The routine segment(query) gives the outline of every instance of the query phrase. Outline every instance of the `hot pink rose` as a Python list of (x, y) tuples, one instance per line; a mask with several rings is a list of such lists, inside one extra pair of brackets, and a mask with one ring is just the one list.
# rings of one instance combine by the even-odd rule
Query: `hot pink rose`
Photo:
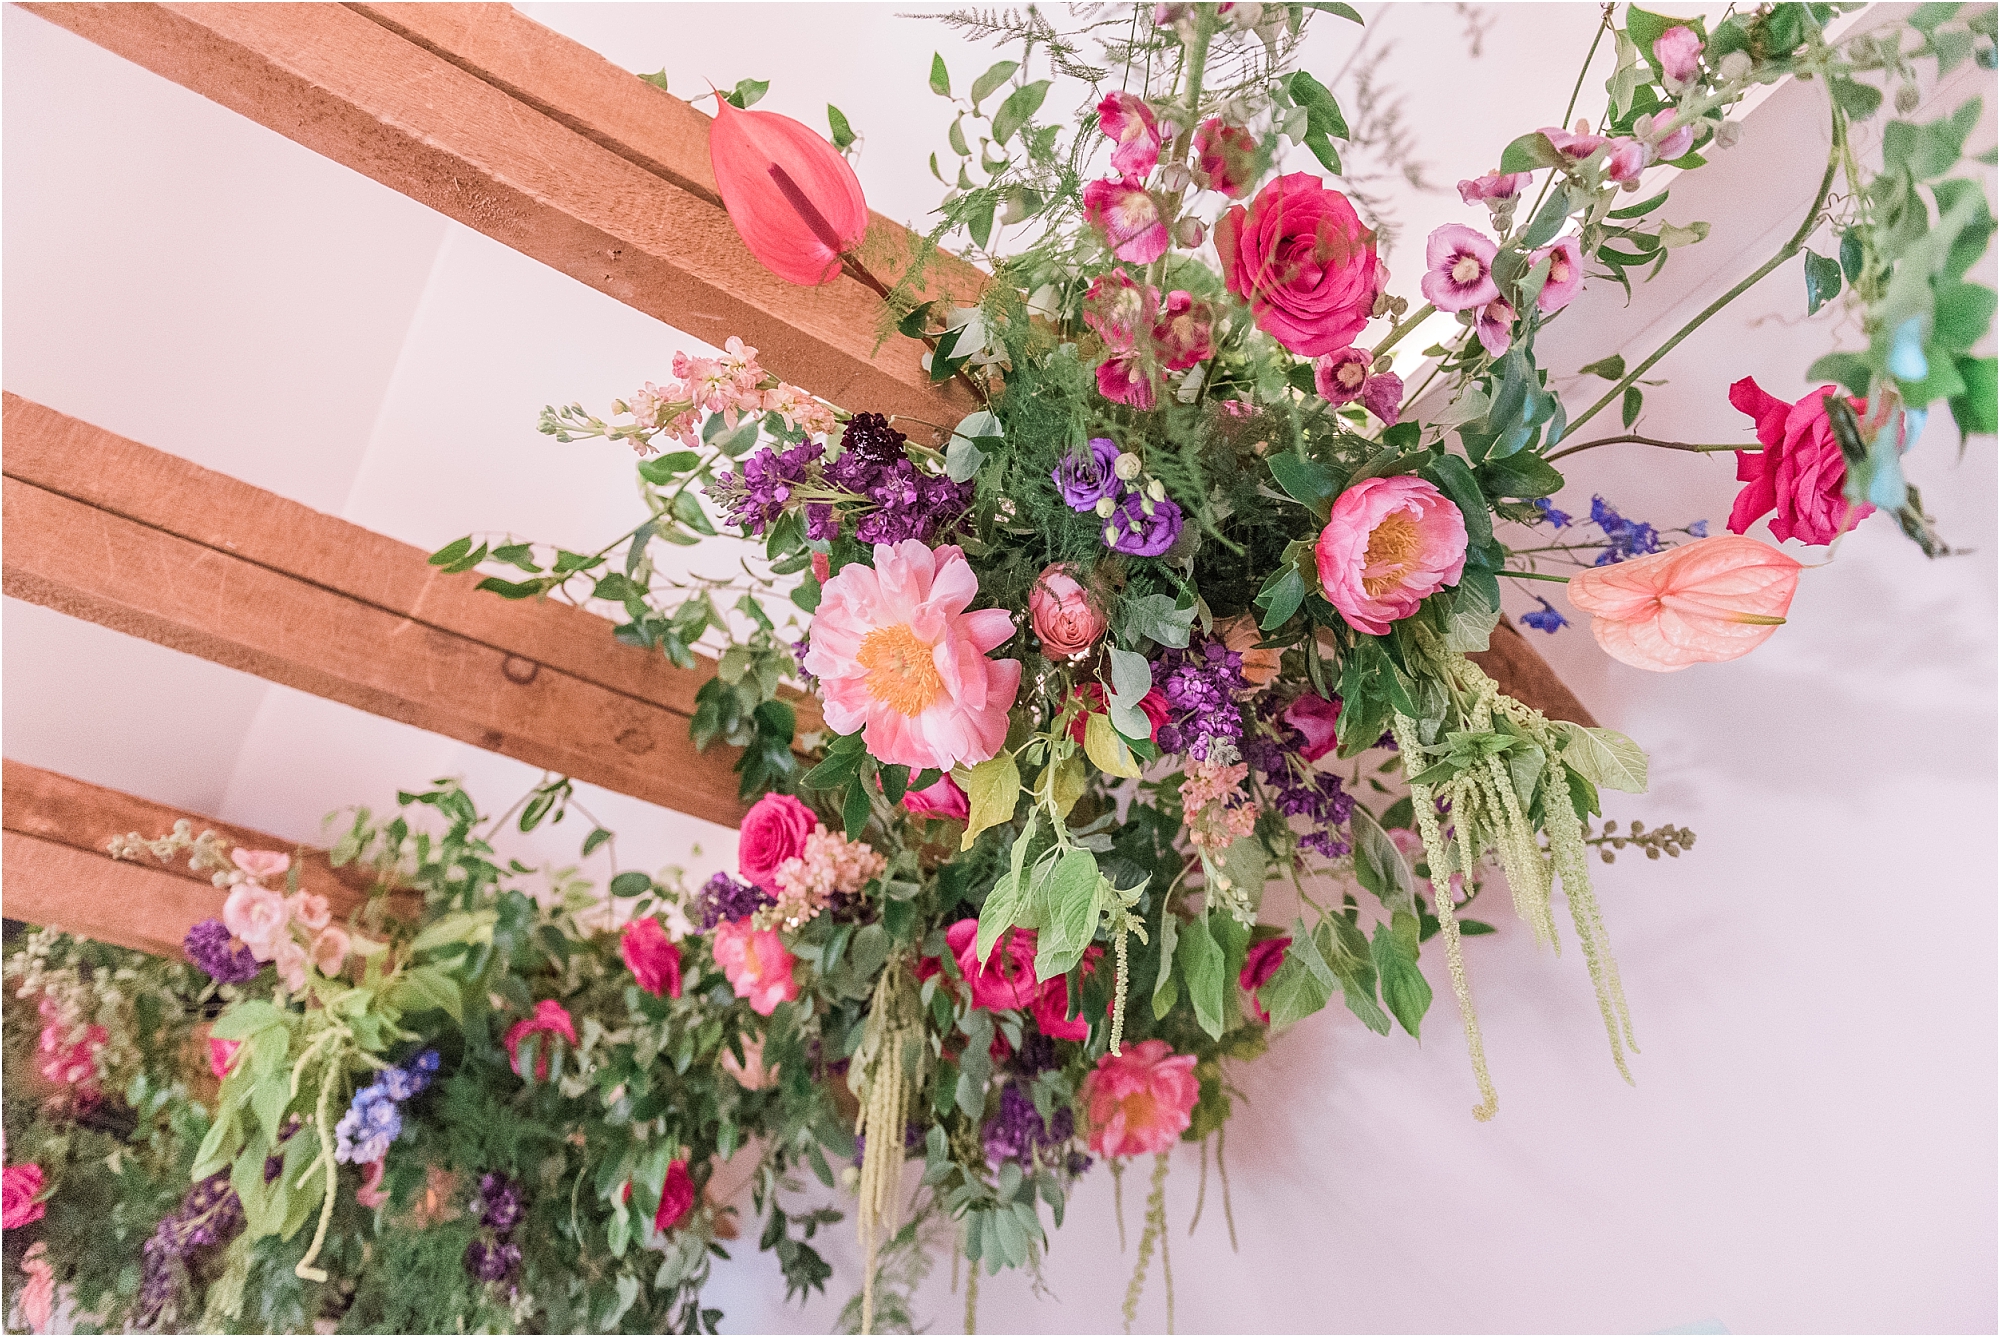
[(35, 1199), (43, 1190), (44, 1175), (39, 1164), (28, 1163), (7, 1166), (0, 1174), (0, 1228), (13, 1229), (28, 1225), (42, 1218), (45, 1212), (45, 1204)]
[(1123, 177), (1142, 179), (1157, 165), (1161, 144), (1161, 135), (1152, 110), (1142, 99), (1121, 89), (1106, 96), (1097, 108), (1101, 132), (1116, 143), (1111, 160), (1112, 168)]
[(903, 807), (914, 815), (936, 819), (950, 819), (964, 821), (969, 819), (969, 797), (950, 775), (946, 775), (924, 790), (905, 792)]
[[(1089, 1022), (1081, 1015), (1071, 1019), (1068, 1015), (1070, 1002), (1067, 976), (1057, 975), (1041, 983), (1032, 1005), (1031, 1011), (1038, 1029), (1049, 1038), (1085, 1042), (1089, 1036)], [(1081, 964), (1083, 975), (1087, 977), (1093, 973), (1104, 949), (1094, 946), (1086, 948)]]
[(682, 1223), (693, 1210), (695, 1194), (687, 1163), (684, 1159), (676, 1159), (670, 1163), (664, 1180), (661, 1198), (655, 1217), (655, 1229), (663, 1233)]
[(977, 920), (968, 918), (956, 922), (946, 931), (946, 944), (956, 959), (961, 975), (970, 982), (972, 1006), (990, 1010), (1011, 1010), (1031, 1007), (1039, 988), (1033, 972), (1037, 945), (1035, 930), (1010, 929), (1003, 932), (983, 967), (976, 957)]
[(1097, 1154), (1121, 1158), (1167, 1151), (1191, 1122), (1191, 1113), (1199, 1097), (1199, 1084), (1193, 1073), (1195, 1056), (1173, 1054), (1165, 1041), (1149, 1040), (1126, 1046), (1123, 1055), (1105, 1054), (1085, 1080), (1083, 1092), (1090, 1131), (1089, 1145)]
[(1689, 26), (1676, 25), (1667, 29), (1653, 44), (1653, 55), (1661, 66), (1663, 84), (1669, 92), (1677, 93), (1698, 78), (1703, 41)]
[(717, 963), (723, 969), (737, 997), (747, 999), (754, 1013), (770, 1017), (779, 1003), (797, 998), (800, 989), (794, 974), (795, 958), (783, 945), (776, 930), (756, 930), (745, 920), (719, 923), (712, 934), (712, 949)]
[(1058, 562), (1045, 568), (1038, 577), (1029, 595), (1030, 622), (1050, 659), (1070, 658), (1087, 652), (1105, 632), (1106, 621), (1089, 592), (1071, 573), (1071, 567)]
[(290, 868), (290, 856), (281, 852), (236, 848), (231, 851), (231, 860), (240, 871), (253, 878), (264, 881), (284, 876)]
[[(1730, 403), (1753, 418), (1762, 452), (1737, 452), (1737, 480), (1746, 484), (1736, 499), (1727, 524), (1732, 533), (1743, 534), (1757, 519), (1774, 510), (1769, 529), (1779, 541), (1795, 538), (1809, 545), (1827, 544), (1875, 511), (1871, 504), (1852, 505), (1845, 496), (1846, 462), (1833, 435), (1825, 404), (1826, 397), (1839, 391), (1834, 385), (1823, 386), (1793, 404), (1774, 398), (1747, 377), (1730, 386)], [(1849, 398), (1850, 405), (1860, 412), (1865, 401)]]
[(1306, 742), (1299, 754), (1307, 762), (1317, 761), (1337, 746), (1337, 724), (1342, 705), (1339, 697), (1329, 701), (1308, 690), (1289, 705), (1283, 715), (1285, 722), (1305, 736)]
[(623, 929), (620, 941), (621, 956), (640, 987), (658, 997), (680, 998), (682, 991), (680, 949), (672, 942), (660, 920), (652, 915), (632, 921)]
[(802, 855), (807, 838), (820, 826), (819, 820), (809, 807), (793, 796), (771, 793), (759, 799), (745, 815), (739, 831), (739, 873), (748, 881), (767, 890), (776, 891), (775, 874), (777, 868), (787, 860)]
[(546, 1080), (550, 1067), (550, 1051), (555, 1039), (560, 1039), (573, 1046), (579, 1042), (571, 1015), (563, 1005), (551, 998), (539, 1001), (533, 1015), (517, 1022), (506, 1032), (503, 1041), (514, 1071), (523, 1076), (518, 1050), (520, 1045), (530, 1037), (539, 1037), (535, 1062), (535, 1080)]
[(1164, 254), (1169, 245), (1169, 234), (1157, 202), (1136, 179), (1109, 178), (1092, 181), (1083, 190), (1085, 221), (1102, 232), (1116, 259), (1146, 265)]
[(1283, 963), (1285, 952), (1293, 940), (1289, 935), (1255, 941), (1249, 946), (1244, 966), (1239, 974), (1239, 985), (1249, 997), (1253, 1009), (1259, 1020), (1267, 1024), (1271, 1020), (1257, 993), (1276, 973)]
[(1216, 225), (1215, 240), (1228, 290), (1249, 304), (1257, 326), (1295, 354), (1315, 358), (1351, 344), (1368, 321), (1385, 276), (1377, 262), (1375, 234), (1364, 226), (1345, 196), (1325, 188), (1318, 176), (1302, 172), (1280, 176), (1263, 188), (1248, 209), (1232, 207)]
[(1550, 264), (1548, 276), (1537, 298), (1537, 305), (1543, 313), (1552, 313), (1561, 309), (1580, 291), (1583, 284), (1583, 260), (1577, 236), (1566, 236), (1547, 247), (1533, 253), (1530, 259), (1531, 267), (1547, 259)]
[(210, 1037), (207, 1042), (212, 1074), (219, 1079), (226, 1077), (236, 1054), (241, 1048), (241, 1041)]
[(1464, 519), (1457, 507), (1428, 482), (1409, 475), (1367, 478), (1344, 491), (1337, 499), (1317, 545), (1317, 567), (1326, 597), (1355, 629), (1374, 635), (1387, 635), (1390, 623), (1414, 614), (1423, 598), (1460, 580), (1468, 542)]
[(1209, 118), (1196, 129), (1193, 145), (1200, 171), (1206, 179), (1207, 188), (1237, 199), (1247, 194), (1266, 166), (1258, 137), (1245, 128), (1227, 124), (1219, 118)]

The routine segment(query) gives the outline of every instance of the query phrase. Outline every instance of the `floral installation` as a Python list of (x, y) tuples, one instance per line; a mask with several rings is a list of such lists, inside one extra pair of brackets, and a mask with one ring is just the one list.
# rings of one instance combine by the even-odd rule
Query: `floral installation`
[[(301, 886), (299, 860), (178, 832), (117, 847), (210, 870), (229, 899), (185, 944), (208, 981), (173, 994), (213, 1018), (215, 1097), (176, 1097), (175, 1193), (128, 1214), (145, 1281), (130, 1301), (88, 1282), (58, 1247), (41, 1256), (78, 1309), (160, 1326), (714, 1330), (699, 1291), (739, 1209), (707, 1196), (721, 1162), (754, 1154), (753, 1205), (794, 1296), (824, 1288), (832, 1272), (810, 1242), (839, 1212), (792, 1207), (807, 1175), (851, 1190), (864, 1263), (845, 1326), (905, 1330), (934, 1248), (965, 1264), (968, 1331), (981, 1272), (1038, 1267), (1079, 1178), (1155, 1158), (1125, 1318), (1167, 1242), (1164, 1187), (1173, 1146), (1222, 1147), (1238, 1065), (1336, 999), (1372, 1033), (1420, 1035), (1438, 986), (1449, 990), (1483, 1120), (1500, 1108), (1466, 951), (1498, 889), (1539, 944), (1574, 941), (1621, 1074), (1636, 1033), (1588, 866), (1630, 849), (1675, 858), (1694, 833), (1606, 818), (1602, 791), (1644, 792), (1647, 755), (1621, 733), (1554, 718), (1503, 693), (1475, 659), (1501, 634), (1501, 582), (1551, 595), (1520, 620), (1549, 635), (1582, 618), (1607, 654), (1653, 672), (1732, 660), (1780, 633), (1799, 580), (1858, 525), (1893, 523), (1932, 556), (1947, 555), (1901, 462), (1941, 404), (1966, 436), (1994, 432), (1993, 292), (1965, 278), (1991, 240), (1993, 209), (1961, 162), (1979, 104), (1920, 123), (1921, 79), (1995, 56), (1993, 7), (1940, 5), (1830, 38), (1831, 6), (1779, 2), (1711, 22), (1608, 6), (1585, 59), (1616, 50), (1601, 97), (1581, 79), (1559, 119), (1491, 142), (1495, 171), (1458, 184), (1467, 215), (1427, 238), (1421, 267), (1392, 275), (1363, 201), (1340, 188), (1348, 127), (1333, 92), (1297, 63), (1307, 22), (1361, 22), (1347, 5), (1172, 4), (1082, 13), (1063, 31), (1038, 12), (951, 13), (949, 24), (1021, 49), (964, 84), (937, 58), (928, 83), (952, 108), (937, 230), (993, 278), (974, 306), (926, 299), (923, 262), (877, 276), (845, 118), (829, 110), (834, 139), (753, 106), (756, 80), (719, 95), (709, 148), (721, 197), (748, 250), (781, 279), (812, 286), (850, 275), (883, 297), (883, 331), (923, 341), (928, 375), (966, 405), (955, 422), (929, 423), (822, 400), (770, 373), (739, 339), (608, 406), (549, 407), (539, 427), (558, 441), (615, 440), (633, 448), (645, 516), (595, 553), (467, 535), (430, 559), (506, 600), (563, 596), (613, 614), (615, 638), (706, 674), (689, 727), (696, 744), (741, 748), (739, 864), (700, 885), (618, 868), (597, 895), (569, 868), (540, 894), (494, 858), (487, 823), (455, 784), (403, 796), (387, 822), (360, 811), (330, 852), (381, 885), (341, 922)], [(1795, 235), (1653, 352), (1563, 368), (1537, 361), (1538, 334), (1585, 293), (1677, 278), (1708, 224), (1678, 218), (1657, 167), (1694, 171), (1739, 141), (1747, 94), (1795, 78), (1824, 91), (1832, 150)], [(1708, 390), (1746, 415), (1737, 442), (1669, 442), (1640, 430), (1655, 364), (1727, 303), (1788, 262), (1803, 268), (1805, 313), (1839, 303), (1846, 343), (1806, 372), (1821, 388), (1789, 404), (1744, 378)], [(1724, 532), (1656, 526), (1596, 496), (1587, 515), (1557, 508), (1564, 457), (1617, 444), (1736, 455), (1741, 489)], [(70, 1099), (43, 1102), (26, 1127), (78, 1120), (118, 1099), (127, 1027), (89, 1020), (50, 978)], [(730, 573), (672, 575), (663, 553), (728, 536)], [(55, 1185), (8, 1195), (56, 1213), (68, 1190), (34, 1139), (14, 1143)], [(574, 802), (555, 778), (515, 809), (525, 830)], [(1075, 115), (1043, 113), (1058, 76), (1090, 86)], [(1852, 129), (1881, 116), (1882, 166), (1864, 166)], [(1396, 370), (1404, 340), (1442, 325), (1448, 335)]]

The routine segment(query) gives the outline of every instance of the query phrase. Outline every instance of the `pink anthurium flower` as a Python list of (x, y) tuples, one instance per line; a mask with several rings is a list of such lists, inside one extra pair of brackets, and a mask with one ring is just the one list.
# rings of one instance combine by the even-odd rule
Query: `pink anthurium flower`
[(800, 122), (776, 113), (739, 110), (718, 95), (718, 111), (710, 131), (711, 163), (724, 204), (740, 237), (760, 263), (785, 281), (803, 286), (825, 285), (841, 273), (841, 255), (858, 244), (866, 233), (869, 215), (862, 189), (851, 167), (831, 143)]
[(1572, 604), (1592, 616), (1591, 633), (1606, 652), (1627, 665), (1657, 672), (1676, 671), (1698, 662), (1721, 662), (1741, 657), (1763, 643), (1783, 623), (1797, 585), (1801, 564), (1768, 543), (1737, 535), (1720, 535), (1637, 559), (1589, 569), (1570, 578), (1568, 589)]

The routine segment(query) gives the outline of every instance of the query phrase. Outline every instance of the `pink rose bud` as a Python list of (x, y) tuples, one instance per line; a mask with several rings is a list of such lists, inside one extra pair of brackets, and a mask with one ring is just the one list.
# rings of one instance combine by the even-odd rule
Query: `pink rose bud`
[(1029, 596), (1029, 609), (1032, 628), (1047, 654), (1054, 659), (1070, 658), (1089, 650), (1105, 631), (1106, 621), (1083, 586), (1070, 573), (1070, 568), (1059, 563), (1048, 567), (1042, 572)]

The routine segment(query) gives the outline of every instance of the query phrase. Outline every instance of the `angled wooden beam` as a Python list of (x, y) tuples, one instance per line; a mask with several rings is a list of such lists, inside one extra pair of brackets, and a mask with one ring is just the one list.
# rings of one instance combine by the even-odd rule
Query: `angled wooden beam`
[[(616, 643), (604, 619), (560, 603), (507, 604), (473, 590), (471, 575), (447, 576), (428, 566), (424, 552), (8, 394), (0, 398), (5, 504), (4, 588), (8, 594), (658, 804), (732, 826), (740, 817), (733, 749), (719, 744), (697, 753), (687, 733), (696, 693), (715, 669), (679, 671), (656, 653)], [(797, 697), (803, 729), (820, 727), (811, 702)]]
[[(632, 306), (716, 345), (735, 334), (756, 347), (769, 370), (841, 405), (950, 424), (974, 405), (962, 388), (930, 383), (919, 342), (894, 334), (878, 342), (881, 300), (860, 282), (845, 276), (817, 289), (786, 284), (758, 265), (689, 165), (707, 146), (693, 138), (693, 109), (526, 19), (508, 25), (497, 47), (517, 46), (516, 59), (454, 62), (365, 14), (333, 4), (113, 4), (28, 4), (37, 14)], [(540, 68), (563, 80), (559, 101), (529, 75)], [(521, 80), (489, 82), (474, 71), (489, 64)], [(642, 131), (654, 100), (662, 131)]]

